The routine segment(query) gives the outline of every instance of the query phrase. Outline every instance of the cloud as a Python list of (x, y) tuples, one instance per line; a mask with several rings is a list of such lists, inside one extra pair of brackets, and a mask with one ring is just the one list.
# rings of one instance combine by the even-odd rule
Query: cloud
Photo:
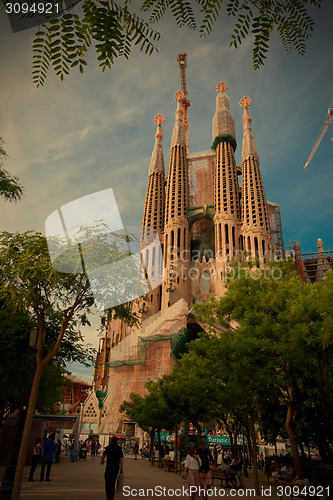
[(231, 110), (235, 117), (238, 147), (236, 151), (236, 163), (240, 164), (242, 133), (242, 110), (238, 104), (241, 97), (248, 95), (253, 100), (250, 110), (267, 198), (280, 203), (286, 240), (300, 238), (303, 250), (315, 246), (319, 231), (325, 235), (325, 244), (332, 244), (332, 202), (330, 193), (333, 179), (331, 129), (322, 142), (307, 172), (302, 168), (310, 152), (331, 100), (333, 71), (330, 49), (333, 42), (333, 33), (331, 29), (332, 2), (324, 2), (320, 10), (315, 11), (316, 26), (305, 57), (286, 56), (276, 33), (272, 39), (264, 67), (254, 73), (252, 66), (252, 42), (249, 38), (236, 50), (228, 47), (234, 20), (222, 14), (210, 37), (199, 40), (199, 33), (177, 27), (170, 15), (158, 26), (162, 35), (158, 53), (148, 57), (135, 46), (129, 61), (119, 58), (111, 71), (101, 72), (96, 63), (96, 53), (91, 50), (84, 76), (74, 71), (61, 83), (51, 71), (43, 88), (36, 89), (32, 83), (31, 72), (33, 30), (11, 34), (7, 18), (0, 18), (0, 52), (2, 104), (0, 110), (1, 130), (9, 157), (5, 165), (10, 172), (19, 176), (26, 190), (25, 198), (15, 205), (0, 201), (0, 228), (11, 231), (33, 229), (44, 231), (44, 220), (53, 210), (75, 199), (112, 186), (124, 222), (135, 224), (141, 221), (148, 171), (156, 128), (153, 118), (159, 112), (165, 116), (163, 145), (166, 169), (169, 161), (169, 151), (176, 106), (173, 96), (180, 87), (180, 76), (177, 57), (182, 50), (188, 54), (187, 85), (191, 105), (189, 109), (190, 152), (209, 149), (212, 143), (212, 120), (215, 110), (216, 84), (222, 80), (227, 82)]

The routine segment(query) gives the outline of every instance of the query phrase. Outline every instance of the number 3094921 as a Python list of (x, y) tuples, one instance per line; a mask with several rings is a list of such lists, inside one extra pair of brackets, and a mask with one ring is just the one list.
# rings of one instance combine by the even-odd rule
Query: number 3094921
[(6, 14), (25, 14), (29, 13), (44, 14), (59, 14), (59, 3), (31, 3), (9, 2), (5, 4)]

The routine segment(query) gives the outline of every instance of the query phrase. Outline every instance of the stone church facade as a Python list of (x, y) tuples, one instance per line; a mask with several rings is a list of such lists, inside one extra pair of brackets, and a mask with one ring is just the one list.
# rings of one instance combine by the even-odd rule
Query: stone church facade
[[(100, 341), (94, 376), (94, 389), (86, 401), (81, 414), (82, 432), (98, 434), (111, 434), (130, 433), (131, 426), (119, 412), (119, 406), (133, 392), (144, 394), (146, 381), (169, 373), (184, 347), (202, 328), (196, 321), (192, 308), (193, 304), (208, 299), (210, 295), (222, 296), (226, 289), (226, 274), (232, 261), (240, 260), (249, 255), (257, 259), (257, 265), (264, 267), (267, 260), (284, 255), (279, 204), (267, 202), (260, 168), (259, 159), (249, 111), (251, 101), (247, 96), (240, 100), (243, 111), (242, 165), (237, 166), (235, 159), (236, 140), (235, 121), (230, 109), (227, 86), (223, 81), (217, 85), (216, 109), (212, 122), (212, 146), (208, 151), (188, 154), (183, 116), (183, 92), (175, 93), (176, 109), (167, 176), (165, 170), (162, 144), (164, 119), (161, 114), (155, 117), (157, 128), (154, 148), (149, 168), (147, 188), (142, 221), (142, 228), (153, 228), (159, 236), (162, 249), (164, 278), (161, 284), (136, 301), (133, 307), (141, 319), (140, 327), (127, 327), (123, 321), (113, 319), (108, 323), (104, 337)], [(149, 255), (148, 260), (157, 256)]]

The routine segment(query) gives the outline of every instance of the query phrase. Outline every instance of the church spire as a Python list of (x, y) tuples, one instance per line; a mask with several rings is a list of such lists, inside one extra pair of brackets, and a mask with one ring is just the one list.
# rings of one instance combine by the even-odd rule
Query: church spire
[(249, 112), (248, 108), (252, 102), (250, 98), (244, 96), (240, 102), (240, 106), (244, 108), (243, 119), (243, 127), (244, 133), (243, 137), (242, 154), (242, 161), (249, 157), (254, 157), (259, 159), (254, 136), (252, 129), (252, 121)]
[(177, 108), (175, 114), (176, 117), (171, 144), (171, 149), (176, 145), (185, 146), (186, 149), (186, 143), (185, 128), (183, 122), (183, 104), (182, 104), (184, 96), (183, 92), (179, 91), (174, 96), (177, 103)]
[(241, 219), (239, 193), (239, 186), (234, 152), (236, 147), (236, 141), (235, 124), (234, 119), (229, 109), (229, 98), (225, 92), (228, 87), (225, 82), (219, 82), (216, 88), (218, 93), (216, 100), (216, 111), (213, 120), (213, 141), (212, 149), (215, 149), (214, 193), (215, 207), (214, 223), (215, 233), (215, 252), (217, 275), (219, 277), (216, 283), (216, 290), (218, 294), (222, 294), (224, 289), (224, 284), (222, 280), (222, 276), (225, 271), (226, 262), (235, 258), (240, 247), (240, 233)]
[(189, 255), (189, 229), (186, 211), (188, 205), (189, 193), (188, 167), (187, 165), (185, 129), (183, 123), (183, 112), (182, 101), (184, 96), (183, 92), (178, 91), (175, 95), (175, 99), (177, 102), (176, 117), (171, 144), (170, 157), (167, 181), (166, 194), (165, 214), (164, 237), (164, 262), (166, 274), (162, 298), (162, 308), (167, 307), (173, 304), (183, 297), (189, 302), (190, 298), (190, 292), (188, 274), (190, 262)]
[(148, 182), (145, 201), (142, 222), (142, 227), (155, 229), (159, 234), (160, 238), (164, 225), (164, 215), (165, 193), (164, 187), (165, 183), (164, 156), (163, 157), (162, 143), (163, 133), (161, 125), (165, 120), (162, 114), (158, 114), (154, 120), (157, 125), (157, 129), (155, 137), (155, 144), (150, 164), (149, 171)]
[(179, 90), (174, 97), (177, 102), (176, 116), (171, 145), (170, 159), (167, 182), (166, 205), (166, 215), (165, 226), (177, 219), (187, 220), (186, 215), (186, 209), (188, 202), (188, 174), (186, 162), (186, 146), (185, 129), (183, 123), (183, 112), (182, 101), (184, 94)]
[(160, 172), (164, 174), (164, 159), (162, 146), (163, 132), (161, 125), (165, 122), (164, 116), (158, 113), (154, 119), (154, 121), (157, 125), (157, 130), (155, 136), (155, 146), (153, 151), (149, 169), (149, 175), (154, 172)]
[(236, 149), (236, 140), (235, 123), (234, 118), (229, 108), (229, 98), (225, 91), (229, 88), (225, 82), (219, 82), (216, 87), (218, 93), (216, 99), (216, 111), (213, 118), (212, 125), (212, 136), (213, 142), (212, 149), (216, 149), (219, 142), (228, 142), (232, 145), (234, 150)]
[(243, 226), (244, 248), (250, 254), (262, 260), (268, 255), (270, 259), (272, 252), (272, 246), (266, 198), (260, 169), (259, 158), (252, 129), (251, 120), (248, 108), (251, 104), (251, 99), (247, 97), (243, 97), (240, 102), (240, 106), (244, 108), (243, 121), (243, 128), (244, 132), (243, 136), (242, 157), (242, 196), (243, 208), (242, 212)]

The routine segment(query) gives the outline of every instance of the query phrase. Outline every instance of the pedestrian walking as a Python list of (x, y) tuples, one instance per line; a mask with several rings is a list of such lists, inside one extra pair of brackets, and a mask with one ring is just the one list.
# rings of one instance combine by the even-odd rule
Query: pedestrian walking
[(59, 439), (56, 445), (55, 458), (55, 463), (60, 463), (60, 458), (62, 446), (62, 444), (60, 440)]
[(185, 461), (184, 476), (188, 473), (188, 485), (190, 488), (192, 487), (191, 491), (196, 491), (193, 493), (191, 493), (192, 500), (197, 500), (203, 497), (199, 493), (201, 487), (200, 484), (200, 477), (199, 468), (201, 465), (201, 460), (197, 452), (197, 447), (193, 444), (189, 449), (188, 454)]
[(46, 467), (46, 472), (45, 481), (50, 481), (49, 477), (50, 475), (51, 468), (53, 461), (53, 455), (55, 451), (57, 446), (55, 442), (54, 441), (54, 435), (50, 434), (47, 440), (42, 444), (43, 450), (42, 460), (41, 464), (41, 468), (40, 481), (44, 481), (44, 475), (45, 469)]
[(205, 441), (201, 441), (200, 447), (198, 451), (198, 455), (201, 460), (201, 466), (199, 467), (200, 479), (200, 483), (203, 488), (207, 487), (207, 491), (211, 489), (212, 483), (212, 474), (210, 468), (210, 466), (213, 462), (211, 451), (206, 447)]
[(121, 446), (118, 446), (118, 439), (116, 436), (112, 436), (111, 440), (111, 444), (106, 447), (101, 458), (101, 464), (103, 465), (106, 458), (105, 483), (105, 488), (107, 500), (113, 500), (115, 495), (115, 485), (118, 475), (119, 474), (123, 474), (123, 455)]
[(43, 448), (41, 444), (41, 439), (37, 438), (33, 449), (33, 453), (32, 458), (31, 467), (29, 475), (29, 481), (34, 481), (33, 476), (36, 468), (41, 458), (41, 452)]
[(239, 481), (239, 488), (244, 488), (243, 469), (243, 457), (241, 452), (238, 452), (238, 456), (236, 461), (235, 464), (235, 471)]
[(139, 451), (139, 447), (137, 441), (134, 446), (133, 453), (135, 456), (134, 460), (137, 460), (137, 456)]

